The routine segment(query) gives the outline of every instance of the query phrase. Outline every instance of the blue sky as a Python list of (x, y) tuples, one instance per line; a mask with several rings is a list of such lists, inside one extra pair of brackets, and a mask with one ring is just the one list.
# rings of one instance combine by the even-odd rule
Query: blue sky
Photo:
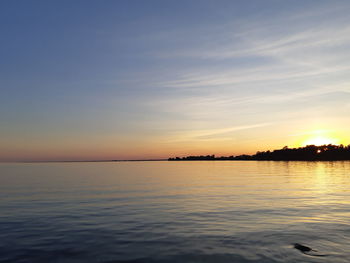
[(0, 30), (1, 34), (0, 53), (0, 160), (28, 160), (153, 158), (193, 154), (233, 154), (248, 153), (287, 145), (298, 146), (310, 137), (320, 135), (349, 144), (350, 80), (350, 3), (346, 1), (0, 1)]

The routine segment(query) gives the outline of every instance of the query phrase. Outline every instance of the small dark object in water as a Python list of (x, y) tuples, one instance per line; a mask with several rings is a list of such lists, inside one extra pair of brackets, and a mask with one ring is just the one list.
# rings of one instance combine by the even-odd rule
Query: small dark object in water
[(328, 255), (318, 254), (319, 253), (314, 253), (312, 252), (317, 252), (317, 250), (315, 250), (307, 246), (302, 245), (298, 243), (294, 243), (294, 248), (297, 249), (303, 253), (310, 256), (316, 256), (323, 257)]
[(315, 251), (317, 250), (314, 250), (309, 247), (302, 245), (298, 243), (295, 243), (294, 245), (294, 249), (295, 248), (299, 250), (304, 253), (306, 252)]

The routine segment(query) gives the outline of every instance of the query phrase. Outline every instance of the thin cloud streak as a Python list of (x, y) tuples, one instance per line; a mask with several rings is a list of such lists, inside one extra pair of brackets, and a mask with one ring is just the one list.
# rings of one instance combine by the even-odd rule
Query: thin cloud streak
[(174, 139), (170, 141), (174, 142), (187, 141), (209, 140), (214, 140), (226, 138), (230, 135), (232, 136), (233, 133), (239, 131), (265, 127), (273, 124), (271, 123), (260, 123), (256, 124), (246, 125), (230, 127), (216, 129), (196, 130), (189, 131), (183, 132), (181, 131), (174, 134), (173, 135)]

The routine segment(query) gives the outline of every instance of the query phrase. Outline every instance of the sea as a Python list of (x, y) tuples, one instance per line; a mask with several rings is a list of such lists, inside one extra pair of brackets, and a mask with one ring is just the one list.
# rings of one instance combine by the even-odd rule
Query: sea
[[(143, 161), (137, 162), (86, 162), (64, 163), (0, 163), (0, 262), (54, 262), (149, 263), (194, 262), (266, 263), (327, 262), (331, 263), (350, 262), (350, 161), (326, 162), (244, 161)], [(296, 242), (316, 250), (305, 254), (293, 247)]]

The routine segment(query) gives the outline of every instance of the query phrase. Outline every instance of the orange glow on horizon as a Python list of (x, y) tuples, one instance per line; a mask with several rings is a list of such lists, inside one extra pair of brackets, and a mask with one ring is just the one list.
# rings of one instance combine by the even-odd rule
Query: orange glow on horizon
[(323, 130), (317, 130), (311, 133), (312, 135), (303, 140), (302, 146), (310, 145), (314, 145), (319, 146), (332, 144), (334, 145), (338, 145), (340, 144), (340, 140), (336, 138), (337, 137), (333, 134), (331, 134), (327, 131)]

